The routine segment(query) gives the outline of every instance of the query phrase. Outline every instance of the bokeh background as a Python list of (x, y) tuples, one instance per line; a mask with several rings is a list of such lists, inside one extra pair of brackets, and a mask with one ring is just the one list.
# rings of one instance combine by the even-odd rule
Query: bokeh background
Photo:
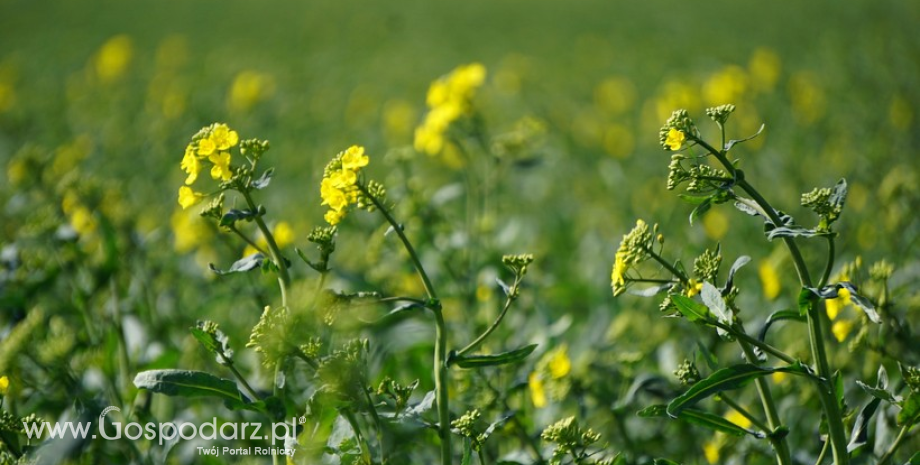
[[(275, 222), (289, 225), (292, 243), (307, 250), (306, 234), (323, 220), (318, 190), (323, 166), (332, 155), (353, 144), (365, 145), (372, 159), (370, 173), (388, 185), (409, 226), (437, 219), (422, 249), (455, 304), (448, 315), (459, 335), (488, 320), (497, 297), (498, 253), (531, 252), (537, 255), (509, 341), (535, 341), (550, 347), (566, 344), (577, 371), (612, 363), (611, 385), (626, 385), (640, 373), (668, 374), (693, 348), (696, 329), (660, 318), (653, 300), (610, 296), (610, 269), (619, 239), (640, 218), (661, 226), (670, 256), (689, 262), (704, 249), (719, 242), (728, 262), (745, 253), (755, 259), (741, 276), (752, 321), (795, 301), (795, 276), (778, 245), (763, 241), (762, 225), (727, 206), (713, 209), (691, 227), (687, 222), (690, 207), (665, 189), (669, 156), (658, 145), (657, 130), (675, 108), (687, 108), (709, 135), (703, 108), (724, 103), (737, 104), (729, 135), (741, 139), (766, 124), (764, 135), (736, 149), (746, 174), (775, 205), (810, 224), (799, 194), (845, 177), (850, 185), (847, 208), (838, 227), (840, 260), (886, 261), (895, 266), (892, 288), (909, 315), (917, 316), (920, 111), (920, 3), (907, 1), (736, 2), (480, 0), (462, 2), (216, 1), (0, 1), (0, 165), (6, 170), (0, 188), (0, 231), (7, 267), (0, 288), (1, 373), (14, 373), (20, 381), (20, 413), (38, 412), (52, 419), (73, 407), (73, 398), (95, 399), (109, 377), (119, 383), (115, 342), (105, 336), (110, 323), (131, 333), (126, 362), (135, 371), (160, 366), (207, 367), (210, 359), (190, 339), (186, 329), (201, 317), (217, 320), (241, 347), (264, 304), (275, 299), (271, 278), (215, 278), (206, 264), (230, 265), (244, 248), (175, 203), (184, 175), (178, 165), (188, 138), (204, 125), (222, 120), (246, 137), (271, 140), (270, 163), (278, 172), (261, 199)], [(461, 64), (482, 62), (489, 75), (475, 102), (491, 136), (512, 133), (523, 118), (539, 121), (544, 131), (523, 156), (488, 172), (491, 200), (475, 228), (479, 243), (464, 234), (464, 170), (412, 150), (413, 131), (425, 115), (425, 94), (431, 81)], [(355, 214), (341, 230), (333, 288), (348, 290), (419, 290), (377, 217)], [(426, 322), (405, 321), (374, 332), (381, 340), (374, 373), (396, 370), (427, 385), (430, 331)], [(436, 264), (439, 256), (468, 261), (473, 272), (456, 279)], [(840, 362), (871, 375), (873, 367), (843, 345), (835, 350)], [(62, 225), (86, 234), (74, 250), (58, 245)], [(569, 409), (563, 402), (535, 413), (534, 425), (544, 424)], [(11, 348), (16, 325), (34, 323), (28, 341)], [(123, 287), (128, 304), (110, 304), (109, 280)], [(824, 244), (806, 245), (807, 258), (819, 268)], [(315, 277), (302, 268), (294, 276), (306, 289)], [(672, 445), (680, 454), (699, 449), (699, 441)], [(610, 388), (608, 404), (617, 404), (617, 388)], [(805, 333), (790, 330), (790, 342)]]

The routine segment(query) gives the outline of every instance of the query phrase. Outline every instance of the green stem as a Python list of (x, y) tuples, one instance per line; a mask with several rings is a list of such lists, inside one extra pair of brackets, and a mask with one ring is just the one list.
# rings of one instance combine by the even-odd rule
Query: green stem
[(383, 433), (383, 426), (375, 406), (367, 389), (363, 389), (368, 406), (370, 412), (375, 425), (375, 430), (381, 459), (381, 463), (385, 465), (387, 462), (384, 446)]
[(815, 463), (815, 465), (821, 465), (829, 449), (830, 441), (826, 440), (823, 445), (818, 457)]
[(255, 242), (236, 228), (234, 224), (228, 225), (228, 229), (236, 234), (245, 241), (245, 242), (264, 255), (268, 255), (268, 253), (264, 250)]
[(354, 430), (358, 444), (364, 459), (364, 463), (368, 464), (372, 463), (369, 449), (365, 439), (364, 438), (359, 425), (353, 413), (350, 409), (342, 409), (343, 415)]
[[(792, 462), (790, 450), (784, 436), (780, 436), (773, 434), (782, 424), (768, 382), (763, 378), (756, 378), (755, 383), (765, 412), (767, 417), (768, 427), (767, 436), (773, 448), (777, 455), (777, 463), (780, 465), (790, 465)], [(750, 362), (756, 360), (756, 356), (748, 343), (738, 341), (745, 355)]]
[(279, 286), (281, 291), (282, 303), (282, 307), (288, 308), (287, 288), (290, 284), (290, 277), (288, 272), (287, 265), (271, 232), (262, 218), (258, 213), (258, 209), (249, 193), (245, 189), (240, 190), (250, 209), (255, 213), (254, 220), (265, 238), (270, 250), (272, 258), (279, 270)]
[(793, 364), (798, 361), (794, 358), (771, 345), (752, 337), (742, 330), (739, 330), (732, 326), (729, 326), (715, 320), (711, 320), (706, 322), (713, 325), (728, 332), (742, 341), (760, 349), (767, 353), (772, 355), (781, 360), (789, 364)]
[(505, 302), (499, 314), (493, 323), (481, 334), (473, 341), (463, 348), (457, 351), (457, 355), (464, 355), (476, 348), (498, 327), (512, 304), (516, 299), (517, 290), (520, 283), (520, 276), (516, 277), (509, 291)]
[(680, 280), (684, 284), (689, 284), (689, 278), (682, 272), (676, 268), (676, 267), (665, 260), (659, 255), (649, 248), (643, 247), (644, 250), (655, 260), (659, 263), (667, 270)]
[[(821, 314), (817, 305), (810, 305), (807, 314), (807, 321), (809, 329), (810, 349), (816, 365), (819, 377), (823, 380), (819, 383), (818, 391), (826, 417), (835, 465), (846, 465), (849, 461), (846, 436), (841, 412), (831, 383), (832, 374), (828, 361), (821, 328)], [(736, 181), (736, 185), (746, 192), (761, 208), (771, 222), (776, 225), (782, 224), (777, 212), (763, 196), (743, 178), (722, 152), (715, 149), (700, 139), (695, 140), (714, 155), (731, 174)], [(798, 246), (792, 237), (782, 237), (791, 257), (802, 287), (811, 287), (812, 283), (808, 270)]]
[(368, 192), (364, 186), (359, 183), (358, 187), (380, 212), (392, 227), (399, 237), (423, 283), (427, 295), (430, 301), (425, 305), (434, 313), (436, 324), (435, 352), (433, 359), (433, 367), (439, 423), (438, 428), (438, 434), (440, 438), (441, 460), (441, 465), (448, 465), (452, 463), (450, 419), (447, 378), (447, 341), (446, 326), (439, 300), (432, 284), (413, 246), (406, 236), (402, 227), (379, 200)]
[(877, 465), (886, 465), (891, 462), (894, 454), (901, 445), (906, 438), (907, 438), (907, 434), (910, 429), (910, 425), (906, 425), (902, 427), (896, 439), (889, 448), (879, 460)]
[(821, 288), (828, 284), (835, 260), (835, 240), (833, 236), (829, 235), (825, 236), (827, 240), (828, 254), (826, 265), (821, 279), (819, 283), (819, 288)]
[(236, 368), (233, 363), (232, 359), (229, 358), (221, 352), (219, 352), (219, 356), (224, 360), (225, 364), (232, 373), (243, 386), (246, 393), (250, 396), (253, 401), (261, 400), (254, 390), (249, 384), (245, 378)]

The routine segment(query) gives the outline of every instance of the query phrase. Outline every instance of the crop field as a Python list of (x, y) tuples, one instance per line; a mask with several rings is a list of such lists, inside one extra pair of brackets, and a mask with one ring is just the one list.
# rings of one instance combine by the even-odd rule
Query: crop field
[(0, 465), (15, 464), (560, 464), (920, 464), (920, 33), (920, 3), (908, 1), (737, 2), (502, 0), (357, 2), (270, 0), (0, 1)]

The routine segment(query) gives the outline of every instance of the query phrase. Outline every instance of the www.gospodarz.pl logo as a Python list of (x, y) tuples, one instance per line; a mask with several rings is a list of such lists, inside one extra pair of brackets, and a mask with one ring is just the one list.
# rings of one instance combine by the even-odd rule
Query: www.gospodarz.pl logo
[(295, 441), (297, 425), (305, 423), (305, 418), (291, 418), (291, 423), (276, 422), (266, 429), (262, 423), (239, 423), (229, 422), (218, 424), (216, 417), (209, 422), (200, 424), (185, 422), (144, 423), (130, 422), (124, 424), (116, 421), (109, 421), (115, 432), (107, 429), (105, 423), (106, 416), (112, 412), (121, 412), (119, 407), (109, 406), (100, 413), (97, 430), (92, 432), (92, 422), (47, 422), (23, 423), (28, 439), (40, 439), (46, 435), (50, 438), (96, 439), (117, 440), (123, 439), (138, 440), (142, 438), (150, 441), (157, 440), (160, 445), (176, 439), (233, 440), (273, 440)]

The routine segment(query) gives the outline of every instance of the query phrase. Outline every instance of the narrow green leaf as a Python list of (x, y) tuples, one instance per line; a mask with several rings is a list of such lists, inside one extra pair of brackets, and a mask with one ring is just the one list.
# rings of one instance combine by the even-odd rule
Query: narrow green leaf
[(707, 321), (710, 315), (707, 307), (699, 303), (688, 297), (677, 294), (671, 295), (671, 300), (675, 305), (680, 313), (693, 322), (702, 321)]
[(448, 366), (455, 365), (465, 369), (492, 366), (496, 366), (518, 362), (523, 360), (535, 350), (538, 344), (532, 344), (527, 346), (514, 350), (497, 354), (485, 355), (458, 356), (454, 354), (448, 358), (447, 362)]
[(704, 399), (720, 392), (739, 388), (756, 378), (774, 373), (777, 369), (763, 368), (750, 364), (741, 364), (719, 370), (713, 373), (708, 377), (696, 383), (685, 393), (671, 401), (667, 407), (667, 413), (672, 417), (677, 418), (680, 412), (684, 409), (691, 406)]
[(463, 450), (461, 462), (461, 465), (472, 465), (472, 442), (470, 438), (464, 436), (463, 441)]
[(727, 152), (732, 149), (733, 146), (753, 139), (759, 136), (763, 132), (765, 128), (765, 124), (762, 124), (756, 133), (746, 138), (737, 140), (733, 139), (726, 142), (724, 147), (724, 151)]
[(866, 384), (861, 381), (857, 380), (856, 383), (858, 386), (864, 390), (873, 397), (882, 400), (890, 402), (895, 402), (896, 400), (895, 396), (890, 392), (888, 390), (870, 386)]
[(252, 181), (251, 184), (252, 187), (259, 190), (263, 189), (269, 185), (275, 170), (274, 168), (270, 168), (264, 172), (259, 178)]
[(205, 372), (171, 369), (173, 370), (152, 370), (139, 373), (134, 380), (135, 387), (170, 396), (193, 397), (218, 397), (234, 401), (242, 401), (243, 398), (235, 382), (217, 377)]
[(685, 201), (685, 202), (689, 203), (693, 205), (699, 205), (706, 202), (710, 201), (710, 196), (696, 196), (685, 194), (678, 194), (678, 197)]
[(905, 465), (920, 465), (920, 452), (917, 452), (911, 457)]
[(905, 427), (909, 427), (920, 421), (920, 392), (912, 392), (900, 405), (902, 410), (898, 413), (897, 420), (898, 426)]
[(796, 310), (788, 309), (772, 312), (766, 321), (759, 334), (758, 338), (761, 342), (765, 341), (767, 333), (771, 326), (778, 321), (791, 320), (802, 322), (806, 321), (806, 317)]
[(700, 217), (711, 208), (712, 204), (713, 197), (706, 197), (705, 201), (696, 206), (689, 216), (689, 221), (691, 226), (694, 224), (694, 220)]
[[(687, 408), (681, 411), (676, 418), (690, 423), (734, 436), (740, 437), (748, 434), (760, 438), (765, 437), (761, 433), (743, 428), (724, 418), (698, 409)], [(637, 415), (644, 418), (659, 417), (669, 417), (666, 405), (652, 405), (638, 412)]]
[(219, 226), (224, 227), (230, 226), (240, 220), (251, 221), (256, 216), (256, 212), (249, 210), (231, 209), (220, 218)]

